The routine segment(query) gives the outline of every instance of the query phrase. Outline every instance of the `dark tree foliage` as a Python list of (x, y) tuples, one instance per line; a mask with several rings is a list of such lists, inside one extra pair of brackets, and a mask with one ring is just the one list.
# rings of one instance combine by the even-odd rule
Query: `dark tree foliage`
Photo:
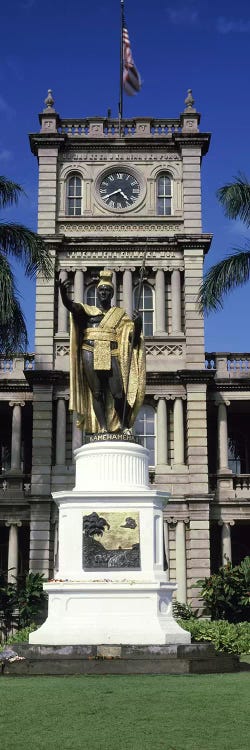
[[(51, 278), (53, 271), (53, 265), (48, 247), (39, 235), (22, 225), (13, 223), (5, 223), (1, 220), (0, 225), (0, 353), (8, 354), (27, 351), (27, 330), (19, 299), (19, 295), (11, 266), (11, 259), (15, 258), (20, 262), (24, 269), (27, 277), (31, 278), (40, 270), (46, 279)], [(20, 195), (24, 193), (21, 186), (0, 175), (0, 209), (17, 203)]]
[[(218, 263), (211, 267), (205, 276), (199, 292), (198, 301), (200, 311), (208, 312), (212, 310), (216, 310), (223, 306), (223, 298), (235, 288), (243, 285), (249, 281), (250, 275), (250, 249), (243, 249), (235, 248), (234, 252)], [(224, 209), (225, 214), (228, 218), (235, 219), (240, 218), (245, 224), (248, 229), (250, 225), (250, 184), (244, 175), (239, 174), (232, 183), (227, 184), (217, 191), (218, 198)]]

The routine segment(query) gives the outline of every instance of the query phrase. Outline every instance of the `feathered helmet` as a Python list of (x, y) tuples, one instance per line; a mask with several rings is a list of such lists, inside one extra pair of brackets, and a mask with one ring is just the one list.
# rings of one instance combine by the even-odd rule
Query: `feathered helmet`
[(100, 279), (97, 285), (97, 288), (101, 286), (110, 286), (113, 290), (114, 288), (114, 286), (112, 281), (113, 271), (106, 269), (102, 270), (101, 270), (99, 275)]

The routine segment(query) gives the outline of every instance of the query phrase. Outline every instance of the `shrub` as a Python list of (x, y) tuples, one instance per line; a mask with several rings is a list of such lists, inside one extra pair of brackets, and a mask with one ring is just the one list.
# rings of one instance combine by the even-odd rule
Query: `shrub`
[(11, 645), (17, 643), (27, 643), (29, 639), (29, 634), (35, 630), (37, 626), (36, 627), (36, 623), (32, 623), (32, 624), (26, 627), (21, 629), (12, 635), (7, 638), (6, 645)]
[(29, 626), (34, 622), (39, 622), (44, 611), (47, 597), (43, 590), (44, 576), (39, 573), (30, 573), (25, 576), (21, 576), (17, 577), (15, 582), (12, 583), (8, 582), (8, 577), (6, 573), (0, 572), (0, 631), (5, 642), (12, 630), (19, 630)]
[(180, 618), (183, 620), (188, 620), (191, 618), (196, 617), (196, 611), (194, 612), (190, 604), (181, 603), (174, 599), (173, 604), (173, 616), (176, 618)]
[(201, 588), (201, 597), (205, 601), (207, 613), (211, 615), (212, 620), (226, 619), (230, 622), (238, 622), (245, 621), (250, 619), (250, 557), (246, 557), (239, 566), (232, 567), (232, 565), (229, 561), (225, 566), (220, 567), (218, 573), (197, 582), (197, 586)]
[(39, 617), (44, 609), (47, 600), (47, 596), (43, 590), (44, 576), (39, 573), (28, 573), (21, 581), (19, 578), (19, 593), (18, 597), (19, 619), (19, 628), (24, 628), (30, 625), (33, 621), (37, 621)]
[(18, 604), (17, 589), (16, 584), (8, 582), (7, 575), (1, 571), (0, 574), (0, 631), (4, 639), (6, 639), (8, 634), (12, 628), (18, 626), (17, 608)]
[(192, 642), (199, 641), (208, 641), (212, 642), (218, 652), (219, 651), (237, 654), (246, 653), (250, 653), (250, 622), (231, 623), (225, 620), (209, 621), (204, 619), (190, 618), (189, 620), (183, 619), (178, 619), (178, 623), (183, 629), (188, 630), (191, 634)]

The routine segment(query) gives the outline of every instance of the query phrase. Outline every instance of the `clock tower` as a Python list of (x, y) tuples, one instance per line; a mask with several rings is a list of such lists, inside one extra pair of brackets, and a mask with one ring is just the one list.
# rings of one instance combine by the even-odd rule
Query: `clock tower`
[(145, 402), (136, 419), (135, 430), (141, 441), (149, 450), (151, 482), (159, 489), (170, 491), (172, 498), (165, 513), (165, 550), (169, 578), (178, 582), (178, 599), (197, 604), (196, 579), (210, 572), (206, 402), (207, 383), (210, 374), (205, 368), (203, 321), (197, 307), (197, 294), (202, 279), (203, 259), (210, 246), (211, 236), (202, 232), (200, 172), (202, 158), (208, 151), (210, 135), (199, 131), (200, 117), (189, 89), (183, 113), (177, 118), (137, 118), (120, 122), (109, 118), (62, 119), (56, 111), (50, 90), (40, 117), (41, 132), (30, 135), (31, 149), (38, 159), (39, 178), (38, 230), (49, 245), (54, 264), (54, 277), (48, 282), (38, 275), (36, 307), (36, 367), (28, 376), (33, 389), (33, 436), (30, 568), (51, 573), (57, 564), (57, 519), (50, 492), (73, 487), (74, 478), (73, 451), (85, 440), (76, 425), (76, 415), (69, 412), (69, 320), (58, 291), (57, 279), (70, 280), (73, 300), (95, 304), (95, 283), (101, 268), (113, 269), (114, 303), (125, 308), (130, 317), (137, 302), (141, 261), (146, 250), (146, 274), (140, 306), (146, 343), (147, 381)]

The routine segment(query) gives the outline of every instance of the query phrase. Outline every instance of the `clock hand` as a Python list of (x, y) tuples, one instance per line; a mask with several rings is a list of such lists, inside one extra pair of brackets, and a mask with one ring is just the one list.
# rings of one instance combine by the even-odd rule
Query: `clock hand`
[(120, 189), (119, 191), (124, 198), (124, 199), (128, 200), (128, 198), (124, 192)]
[(104, 197), (104, 199), (108, 198), (115, 194), (119, 192), (122, 192), (120, 191), (122, 190), (118, 189), (114, 191), (109, 194), (106, 194)]

